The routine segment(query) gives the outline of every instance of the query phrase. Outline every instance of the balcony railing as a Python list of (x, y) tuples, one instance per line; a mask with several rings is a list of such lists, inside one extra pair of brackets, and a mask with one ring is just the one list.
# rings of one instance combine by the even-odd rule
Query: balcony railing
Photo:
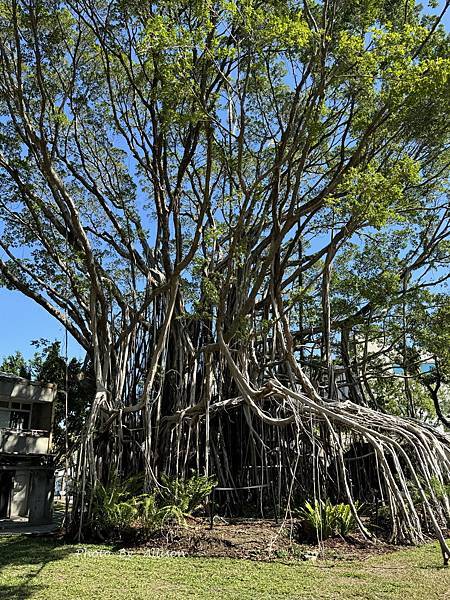
[(0, 453), (17, 454), (45, 454), (49, 453), (50, 447), (50, 435), (48, 431), (40, 430), (20, 430), (8, 428), (0, 428)]

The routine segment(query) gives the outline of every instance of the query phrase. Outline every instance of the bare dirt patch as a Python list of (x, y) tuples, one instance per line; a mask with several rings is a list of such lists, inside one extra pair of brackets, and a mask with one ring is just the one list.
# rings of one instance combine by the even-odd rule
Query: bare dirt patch
[(213, 529), (209, 529), (209, 520), (200, 518), (191, 518), (184, 527), (176, 527), (154, 536), (139, 548), (144, 552), (151, 548), (156, 548), (170, 552), (183, 552), (186, 556), (240, 558), (256, 560), (315, 560), (319, 559), (336, 560), (363, 560), (372, 556), (394, 551), (398, 547), (381, 543), (374, 544), (366, 541), (357, 535), (345, 539), (337, 538), (326, 540), (321, 545), (321, 552), (318, 544), (296, 540), (293, 534), (295, 530), (289, 522), (282, 525), (270, 520), (243, 519), (223, 520), (216, 519)]

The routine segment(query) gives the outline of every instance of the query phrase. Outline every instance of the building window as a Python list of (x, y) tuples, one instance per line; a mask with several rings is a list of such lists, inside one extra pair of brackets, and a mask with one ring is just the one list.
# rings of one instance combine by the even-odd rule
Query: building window
[(24, 430), (29, 428), (29, 413), (27, 412), (17, 410), (13, 410), (10, 414), (10, 428), (18, 430)]
[(20, 430), (24, 430), (29, 429), (30, 423), (31, 404), (15, 402), (2, 402), (0, 408), (0, 428)]
[(10, 418), (10, 411), (8, 410), (0, 410), (0, 428), (9, 428)]

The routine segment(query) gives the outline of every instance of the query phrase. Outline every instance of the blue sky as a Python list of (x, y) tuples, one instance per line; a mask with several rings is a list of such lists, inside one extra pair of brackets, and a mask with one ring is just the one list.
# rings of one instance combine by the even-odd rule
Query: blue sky
[[(64, 328), (56, 320), (51, 317), (39, 306), (19, 292), (11, 291), (0, 287), (0, 361), (6, 356), (20, 350), (27, 358), (32, 356), (36, 349), (31, 345), (31, 341), (42, 338), (64, 342)], [(83, 351), (74, 339), (69, 338), (68, 356), (83, 357)], [(445, 27), (450, 30), (450, 10), (444, 18)], [(440, 8), (446, 2), (440, 1)], [(439, 8), (432, 12), (441, 12)], [(423, 2), (424, 6), (427, 7), (427, 2)]]
[[(30, 344), (32, 340), (44, 338), (51, 341), (60, 340), (64, 346), (64, 328), (41, 308), (30, 299), (20, 293), (0, 288), (0, 362), (6, 356), (20, 350), (27, 358), (32, 356), (37, 349)], [(68, 355), (82, 357), (84, 353), (75, 340), (69, 338)]]

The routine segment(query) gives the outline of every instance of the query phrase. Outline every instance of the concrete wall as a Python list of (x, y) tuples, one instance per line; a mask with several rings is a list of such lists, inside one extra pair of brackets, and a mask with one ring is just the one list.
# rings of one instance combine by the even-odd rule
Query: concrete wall
[(33, 467), (28, 468), (20, 464), (17, 469), (11, 469), (7, 471), (0, 471), (0, 483), (6, 492), (2, 498), (2, 511), (1, 518), (9, 518), (14, 519), (19, 517), (28, 518), (28, 523), (37, 525), (51, 523), (53, 516), (54, 472), (51, 468)]
[(31, 484), (28, 503), (29, 509), (29, 524), (42, 524), (51, 522), (52, 518), (53, 491), (54, 489), (54, 477), (52, 471), (42, 470), (31, 471)]
[(47, 454), (49, 451), (49, 446), (50, 440), (49, 436), (28, 432), (15, 431), (4, 429), (0, 431), (0, 452), (8, 453), (27, 454)]
[(54, 384), (42, 384), (38, 382), (33, 382), (17, 377), (0, 374), (0, 400), (13, 401), (33, 402), (37, 401), (42, 402), (53, 402), (56, 396), (57, 386)]
[(28, 500), (30, 488), (30, 471), (24, 470), (16, 470), (13, 481), (13, 487), (11, 496), (10, 513), (11, 517), (28, 517)]

